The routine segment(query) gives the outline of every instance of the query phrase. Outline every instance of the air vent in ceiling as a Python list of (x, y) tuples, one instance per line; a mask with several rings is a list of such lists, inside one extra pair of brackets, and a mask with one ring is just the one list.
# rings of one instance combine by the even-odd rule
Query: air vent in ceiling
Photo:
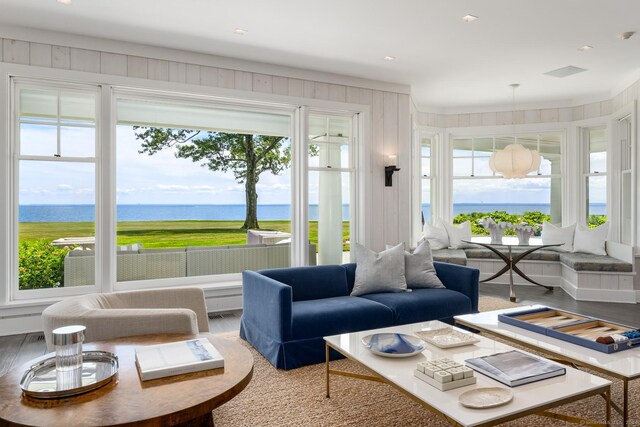
[(544, 73), (544, 74), (560, 78), (562, 78), (579, 73), (583, 72), (588, 70), (579, 67), (571, 66), (567, 66), (562, 68), (561, 68)]

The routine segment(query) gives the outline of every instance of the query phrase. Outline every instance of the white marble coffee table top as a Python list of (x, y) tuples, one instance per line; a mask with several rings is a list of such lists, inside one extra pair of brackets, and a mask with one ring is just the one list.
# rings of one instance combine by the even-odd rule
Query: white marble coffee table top
[(563, 399), (606, 387), (610, 382), (606, 380), (566, 366), (566, 375), (512, 388), (514, 395), (513, 401), (503, 406), (479, 410), (463, 407), (458, 401), (458, 395), (474, 388), (487, 387), (507, 387), (496, 381), (477, 372), (477, 384), (442, 392), (415, 377), (413, 372), (418, 362), (447, 357), (462, 365), (466, 359), (513, 350), (511, 346), (478, 335), (479, 343), (466, 346), (446, 349), (440, 349), (428, 343), (423, 353), (407, 358), (389, 358), (373, 354), (361, 342), (362, 338), (373, 333), (394, 332), (415, 335), (414, 331), (438, 329), (451, 326), (441, 322), (435, 321), (323, 337), (330, 345), (349, 357), (372, 370), (379, 376), (419, 399), (462, 425), (471, 426), (482, 424), (548, 405)]
[(597, 351), (508, 324), (498, 321), (498, 314), (503, 313), (522, 311), (544, 307), (540, 305), (532, 305), (467, 315), (454, 316), (456, 321), (471, 327), (475, 327), (480, 330), (486, 330), (496, 335), (520, 342), (563, 357), (569, 358), (590, 366), (606, 370), (612, 373), (629, 378), (629, 379), (640, 376), (640, 348), (631, 349), (609, 354)]

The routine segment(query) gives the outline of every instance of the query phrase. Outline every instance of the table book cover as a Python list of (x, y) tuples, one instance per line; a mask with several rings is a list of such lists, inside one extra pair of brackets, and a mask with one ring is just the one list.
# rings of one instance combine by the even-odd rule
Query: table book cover
[(135, 348), (135, 357), (138, 370), (143, 381), (200, 371), (224, 367), (224, 359), (214, 346), (206, 339), (193, 339), (184, 341), (139, 347)]
[(557, 376), (564, 375), (566, 372), (565, 368), (556, 364), (516, 350), (477, 358), (464, 360), (467, 366), (504, 384), (513, 387)]

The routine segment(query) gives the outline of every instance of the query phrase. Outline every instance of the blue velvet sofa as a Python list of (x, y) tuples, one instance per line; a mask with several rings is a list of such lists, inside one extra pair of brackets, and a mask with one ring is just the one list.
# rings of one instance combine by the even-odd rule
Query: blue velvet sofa
[[(354, 284), (356, 264), (313, 266), (275, 269), (243, 272), (243, 312), (241, 320), (240, 335), (277, 368), (290, 369), (325, 361), (325, 346), (323, 337), (336, 334), (432, 320), (439, 320), (451, 323), (455, 315), (473, 313), (478, 311), (478, 270), (458, 265), (434, 262), (436, 272), (446, 289), (415, 289), (411, 292), (391, 293), (377, 293), (358, 296), (349, 296)], [(331, 358), (339, 358), (338, 354), (334, 353)]]

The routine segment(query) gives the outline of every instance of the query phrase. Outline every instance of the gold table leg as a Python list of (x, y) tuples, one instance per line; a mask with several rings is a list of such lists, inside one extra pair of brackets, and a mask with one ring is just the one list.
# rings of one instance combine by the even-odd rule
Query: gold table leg
[(326, 397), (329, 398), (330, 396), (330, 378), (329, 361), (330, 349), (328, 343), (325, 343), (326, 361), (325, 365), (326, 383)]

